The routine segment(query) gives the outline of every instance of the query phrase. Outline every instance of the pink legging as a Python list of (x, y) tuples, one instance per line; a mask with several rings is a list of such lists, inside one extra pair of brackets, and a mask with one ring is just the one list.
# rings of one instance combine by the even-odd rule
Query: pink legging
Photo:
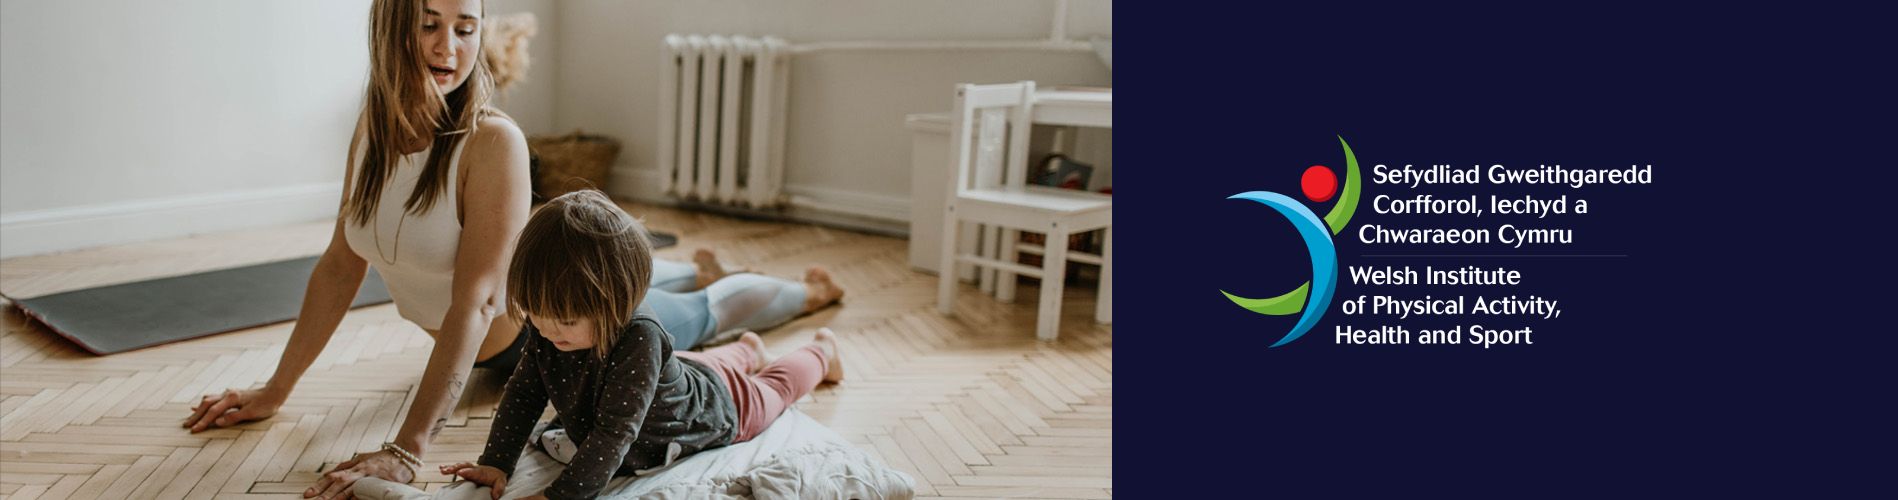
[(794, 402), (809, 392), (823, 380), (829, 361), (817, 345), (810, 345), (781, 357), (764, 366), (757, 374), (751, 374), (759, 353), (743, 342), (732, 342), (703, 352), (675, 351), (675, 356), (698, 362), (718, 372), (734, 399), (739, 426), (733, 445), (753, 439)]

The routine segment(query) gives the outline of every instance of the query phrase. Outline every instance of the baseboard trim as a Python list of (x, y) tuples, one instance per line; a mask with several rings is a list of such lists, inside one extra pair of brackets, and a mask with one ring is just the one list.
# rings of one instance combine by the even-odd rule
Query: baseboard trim
[[(861, 193), (802, 185), (792, 185), (785, 188), (789, 204), (784, 211), (766, 213), (741, 209), (689, 204), (683, 206), (733, 215), (749, 214), (772, 219), (811, 223), (845, 229), (902, 237), (908, 237), (910, 200), (906, 197)], [(680, 201), (664, 194), (665, 173), (657, 169), (620, 165), (613, 170), (608, 189), (610, 195), (624, 199), (668, 206), (680, 206)]]
[(911, 201), (908, 197), (901, 197), (846, 191), (803, 185), (796, 186), (786, 186), (785, 191), (790, 197), (790, 205), (795, 208), (804, 208), (902, 224), (908, 226)]
[(99, 246), (147, 241), (204, 233), (318, 220), (335, 216), (341, 193), (341, 182), (330, 182), (133, 201), (0, 214), (0, 259)]
[(623, 164), (613, 167), (606, 189), (610, 196), (642, 202), (670, 206), (677, 202), (664, 194), (665, 177), (663, 172), (654, 168), (638, 168)]

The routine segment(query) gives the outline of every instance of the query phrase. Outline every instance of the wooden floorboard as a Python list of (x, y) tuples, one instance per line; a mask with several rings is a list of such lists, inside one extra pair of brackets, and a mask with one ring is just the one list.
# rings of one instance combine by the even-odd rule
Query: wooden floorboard
[[(1103, 498), (1111, 495), (1112, 431), (1112, 329), (1092, 322), (1093, 289), (1070, 286), (1063, 308), (1061, 339), (1050, 343), (1034, 341), (1035, 287), (1025, 282), (1017, 302), (1006, 305), (963, 285), (955, 317), (935, 313), (935, 277), (908, 268), (906, 240), (805, 225), (754, 221), (648, 205), (624, 204), (651, 228), (681, 235), (681, 246), (662, 250), (659, 257), (686, 260), (693, 248), (711, 248), (736, 267), (793, 278), (811, 264), (824, 265), (848, 292), (842, 304), (763, 333), (772, 352), (785, 353), (811, 338), (815, 327), (828, 326), (840, 332), (848, 381), (820, 388), (797, 406), (887, 463), (916, 477), (919, 498)], [(352, 311), (277, 417), (195, 435), (177, 427), (192, 402), (204, 392), (260, 383), (268, 377), (291, 331), (288, 322), (104, 357), (90, 356), (8, 306), (0, 316), (0, 498), (292, 498), (337, 463), (389, 439), (399, 426), (433, 341), (384, 305)], [(0, 292), (25, 297), (312, 255), (326, 246), (331, 226), (311, 223), (0, 260)], [(431, 465), (476, 459), (485, 438), (502, 376), (478, 372), (446, 430), (424, 458)], [(446, 478), (425, 474), (419, 487), (438, 486)]]

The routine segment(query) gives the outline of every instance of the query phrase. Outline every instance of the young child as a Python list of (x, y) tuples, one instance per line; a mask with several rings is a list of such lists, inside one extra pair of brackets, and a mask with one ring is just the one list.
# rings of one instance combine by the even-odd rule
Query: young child
[(843, 379), (834, 333), (821, 329), (813, 343), (768, 363), (759, 336), (748, 332), (739, 341), (702, 352), (673, 351), (671, 337), (641, 303), (652, 274), (652, 250), (643, 227), (599, 191), (574, 192), (549, 201), (529, 218), (513, 256), (507, 283), (510, 315), (524, 316), (529, 342), (504, 392), (484, 453), (477, 462), (444, 466), (440, 471), (491, 487), (498, 500), (544, 408), (551, 401), (557, 413), (554, 425), (561, 427), (578, 447), (567, 468), (543, 493), (546, 498), (594, 498), (613, 477), (663, 466), (699, 451), (744, 442), (758, 435), (789, 406), (820, 383)]

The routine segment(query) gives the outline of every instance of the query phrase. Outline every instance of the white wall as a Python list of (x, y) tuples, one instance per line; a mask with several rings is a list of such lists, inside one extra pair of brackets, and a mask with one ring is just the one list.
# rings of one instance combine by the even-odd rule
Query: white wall
[(516, 83), (496, 101), (497, 107), (508, 113), (527, 134), (564, 133), (556, 127), (555, 109), (559, 58), (559, 3), (554, 0), (486, 0), (485, 8), (490, 16), (518, 13), (532, 13), (536, 18), (539, 33), (529, 42), (529, 65), (527, 78)]
[[(619, 138), (625, 146), (611, 188), (616, 195), (659, 201), (655, 150), (658, 133), (658, 71), (662, 37), (669, 33), (776, 35), (794, 44), (831, 41), (970, 40), (1036, 40), (1049, 38), (1056, 4), (1051, 0), (931, 0), (927, 1), (821, 0), (772, 1), (766, 0), (705, 2), (641, 1), (574, 1), (561, 3), (560, 64), (555, 106), (560, 130), (578, 128)], [(954, 83), (1035, 80), (1042, 84), (1112, 85), (1110, 73), (1093, 53), (1029, 51), (912, 51), (822, 52), (793, 56), (787, 143), (787, 192), (845, 206), (904, 208), (909, 198), (909, 138), (902, 121), (906, 114), (949, 110)], [(1067, 20), (1068, 38), (1084, 40), (1091, 36), (1111, 36), (1111, 1), (1073, 0)]]
[[(334, 217), (341, 191), (344, 154), (366, 80), (368, 1), (254, 2), (231, 0), (80, 2), (5, 0), (0, 9), (0, 161), (0, 257), (4, 257)], [(559, 15), (554, 0), (489, 0), (490, 13), (532, 12), (543, 34), (531, 41), (529, 79), (516, 85), (499, 104), (530, 133), (553, 133), (557, 43)]]
[[(366, 77), (368, 0), (285, 2), (206, 0), (87, 2), (0, 0), (0, 257), (334, 217), (347, 143)], [(622, 196), (663, 201), (649, 180), (654, 178), (659, 42), (667, 32), (777, 35), (795, 43), (871, 40), (1029, 40), (1049, 38), (1054, 0), (756, 0), (711, 2), (572, 0), (488, 0), (489, 13), (533, 12), (541, 30), (530, 44), (530, 75), (499, 103), (531, 134), (563, 133), (580, 128), (617, 137), (626, 145), (610, 189)], [(787, 143), (787, 191), (840, 206), (904, 208), (909, 197), (908, 136), (901, 123), (905, 114), (948, 110), (953, 83), (1034, 80), (1049, 84), (1110, 85), (1112, 76), (1092, 54), (1080, 52), (964, 51), (836, 52), (795, 55)], [(1073, 0), (1066, 20), (1069, 39), (1112, 35), (1109, 0)]]
[(255, 2), (235, 0), (187, 0), (160, 2), (68, 2), (7, 0), (0, 4), (0, 257), (324, 217), (336, 210), (345, 151), (367, 71), (367, 1)]

